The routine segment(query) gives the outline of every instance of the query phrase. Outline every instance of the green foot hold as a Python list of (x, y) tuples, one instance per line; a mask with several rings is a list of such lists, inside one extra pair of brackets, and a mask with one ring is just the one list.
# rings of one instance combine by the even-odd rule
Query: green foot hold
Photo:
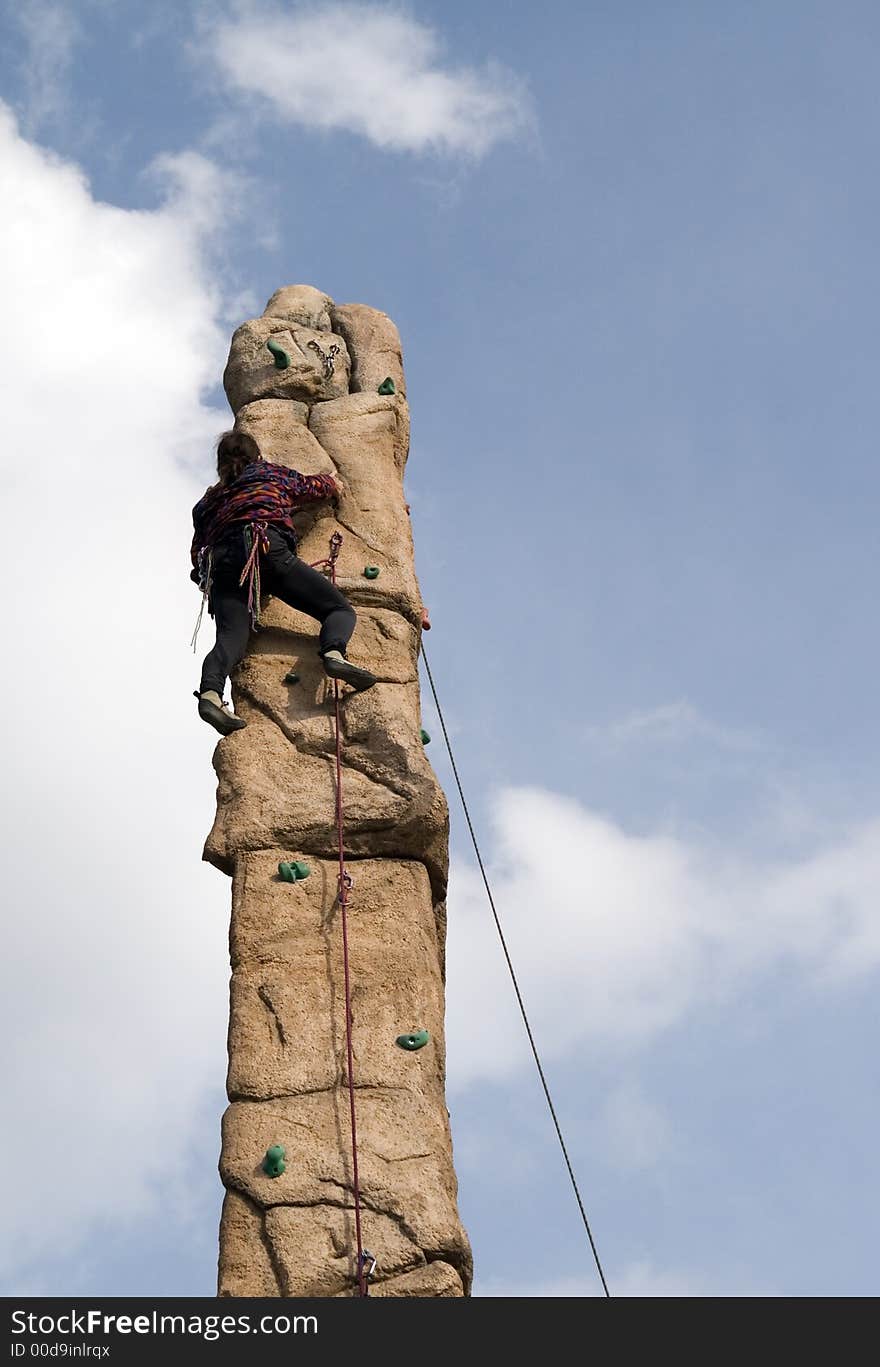
[(291, 359), (288, 353), (279, 344), (270, 338), (266, 344), (273, 357), (276, 369), (281, 370), (287, 369), (291, 364)]
[(396, 1039), (397, 1045), (403, 1049), (409, 1051), (415, 1051), (424, 1047), (429, 1041), (429, 1033), (425, 1030), (400, 1035)]
[(309, 867), (304, 861), (281, 861), (278, 866), (279, 875), (282, 881), (289, 882), (294, 882), (308, 878), (310, 871)]
[(288, 684), (295, 684), (300, 682), (300, 675), (295, 670), (291, 669), (284, 677), (284, 682)]
[(430, 743), (431, 738), (428, 732), (423, 728), (420, 731), (420, 738), (423, 745)]
[(376, 579), (379, 575), (380, 571), (379, 567), (367, 565), (364, 569), (363, 573), (365, 578), (372, 579)]
[(395, 383), (391, 377), (386, 377), (378, 387), (378, 393), (381, 395), (394, 395), (396, 391)]
[(286, 1166), (284, 1146), (275, 1144), (268, 1148), (262, 1164), (262, 1170), (268, 1176), (274, 1178), (284, 1174)]

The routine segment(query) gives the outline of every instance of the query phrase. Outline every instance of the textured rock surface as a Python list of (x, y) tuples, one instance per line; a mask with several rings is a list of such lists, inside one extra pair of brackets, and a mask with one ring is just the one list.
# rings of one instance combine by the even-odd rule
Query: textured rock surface
[(311, 329), (328, 332), (332, 330), (331, 313), (333, 302), (329, 296), (309, 285), (294, 285), (283, 287), (274, 292), (264, 310), (264, 316), (275, 317), (294, 322)]
[[(280, 318), (265, 316), (242, 324), (235, 332), (223, 379), (224, 387), (233, 412), (258, 399), (271, 397), (313, 402), (317, 400), (335, 398), (348, 393), (350, 362), (344, 340), (338, 336), (292, 323)], [(285, 369), (278, 370), (267, 346), (269, 337), (287, 353), (290, 363)]]
[[(335, 850), (335, 728), (330, 703), (333, 694), (318, 657), (314, 623), (273, 599), (263, 616), (267, 629), (259, 633), (235, 680), (235, 709), (249, 724), (217, 746), (214, 762), (218, 778), (217, 816), (205, 846), (205, 858), (231, 874), (239, 854), (278, 846), (304, 849), (318, 856), (332, 857)], [(369, 607), (359, 609), (359, 624), (348, 654), (378, 675), (380, 682), (366, 694), (349, 694), (341, 708), (345, 766), (346, 851), (353, 856), (383, 855), (421, 859), (428, 870), (437, 898), (445, 894), (448, 847), (448, 808), (420, 740), (419, 684), (416, 669), (417, 630), (401, 613)], [(296, 685), (284, 682), (291, 668), (301, 677)]]
[(350, 304), (333, 307), (330, 312), (333, 330), (343, 336), (348, 346), (352, 361), (351, 388), (353, 392), (375, 391), (387, 377), (393, 380), (397, 393), (406, 396), (400, 337), (396, 326), (387, 315), (364, 305)]
[[(229, 1096), (238, 1099), (261, 1099), (330, 1090), (346, 1081), (341, 945), (335, 900), (337, 864), (312, 859), (310, 877), (292, 886), (277, 879), (278, 862), (302, 857), (302, 850), (275, 849), (241, 857), (233, 889)], [(422, 862), (366, 859), (349, 862), (354, 884), (349, 909), (351, 974), (357, 986), (357, 1009), (352, 1008), (356, 1085), (415, 1092), (436, 1108), (444, 1126), (443, 990), (438, 947), (439, 934), (428, 873)], [(430, 1031), (430, 1045), (412, 1054), (394, 1043), (398, 1034), (421, 1029)], [(313, 1035), (309, 1025), (320, 1019), (326, 1028)]]
[[(308, 285), (276, 290), (263, 315), (235, 331), (224, 381), (238, 428), (252, 433), (266, 458), (307, 473), (336, 472), (347, 487), (340, 506), (315, 505), (297, 517), (301, 558), (311, 562), (326, 557), (330, 534), (342, 532), (337, 581), (359, 612), (349, 656), (374, 671), (380, 682), (365, 694), (342, 693), (346, 866), (354, 881), (348, 909), (352, 995), (352, 1036), (363, 1239), (378, 1263), (370, 1294), (388, 1296), (462, 1296), (469, 1293), (472, 1260), (458, 1214), (444, 1079), (444, 954), (448, 824), (447, 804), (421, 743), (418, 661), (422, 609), (403, 490), (410, 427), (399, 335), (387, 315), (360, 305), (339, 305)], [(227, 1296), (348, 1296), (358, 1293), (335, 810), (335, 738), (331, 689), (317, 655), (317, 623), (274, 598), (263, 601), (262, 625), (232, 683), (236, 710), (249, 724), (216, 746), (217, 814), (203, 853), (233, 878), (228, 1093), (220, 1166), (226, 1193), (221, 1221), (219, 1294)], [(263, 1155), (272, 1143), (285, 1146), (287, 1171), (273, 1179), (262, 1171)], [(304, 859), (311, 875), (293, 885), (279, 880), (278, 863)], [(398, 1034), (427, 1029), (429, 1045), (412, 1053), (396, 1046)], [(291, 354), (292, 367), (278, 372), (265, 345), (271, 335)], [(396, 382), (393, 397), (375, 392), (388, 375)], [(336, 346), (332, 375), (323, 359)], [(366, 579), (365, 566), (378, 566), (379, 577)]]
[(309, 408), (307, 404), (292, 400), (267, 398), (254, 401), (239, 408), (234, 426), (258, 438), (263, 458), (308, 474), (333, 472), (332, 462), (308, 428)]

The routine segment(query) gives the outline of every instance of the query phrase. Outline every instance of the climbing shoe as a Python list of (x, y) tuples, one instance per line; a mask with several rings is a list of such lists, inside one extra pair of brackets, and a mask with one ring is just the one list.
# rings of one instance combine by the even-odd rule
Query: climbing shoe
[(322, 658), (325, 672), (329, 677), (347, 682), (357, 691), (364, 691), (372, 687), (377, 681), (376, 677), (369, 671), (355, 665), (349, 661), (337, 650), (332, 650), (325, 653)]
[(200, 694), (194, 694), (198, 699), (198, 713), (201, 718), (210, 724), (222, 735), (227, 735), (246, 726), (246, 721), (234, 715), (216, 691), (207, 691)]

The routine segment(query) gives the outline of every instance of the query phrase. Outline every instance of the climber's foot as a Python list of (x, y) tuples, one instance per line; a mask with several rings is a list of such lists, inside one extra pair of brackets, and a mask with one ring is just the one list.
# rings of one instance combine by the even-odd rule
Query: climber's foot
[(364, 691), (372, 687), (377, 681), (376, 677), (368, 670), (361, 668), (349, 661), (337, 650), (331, 650), (323, 654), (323, 663), (325, 672), (329, 677), (347, 682), (357, 691)]
[(198, 713), (201, 718), (210, 724), (220, 733), (225, 736), (236, 730), (241, 729), (246, 726), (246, 721), (234, 715), (216, 691), (207, 691), (201, 694), (197, 693), (198, 700)]

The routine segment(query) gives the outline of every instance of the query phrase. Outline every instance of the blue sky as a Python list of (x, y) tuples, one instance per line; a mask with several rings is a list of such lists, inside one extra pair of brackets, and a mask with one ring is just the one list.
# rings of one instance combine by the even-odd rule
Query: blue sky
[[(388, 311), (401, 328), (414, 428), (407, 478), (421, 585), (435, 626), (425, 643), (613, 1295), (876, 1295), (878, 1084), (875, 993), (880, 965), (875, 595), (878, 134), (876, 7), (866, 4), (518, 4), (170, 4), (4, 4), (0, 13), (0, 269), (6, 306), (3, 471), (8, 607), (6, 864), (9, 905), (3, 989), (8, 1115), (1, 1141), (10, 1186), (0, 1283), (6, 1293), (212, 1294), (221, 1190), (216, 1167), (225, 1070), (227, 881), (198, 860), (213, 809), (212, 739), (194, 717), (189, 637), (197, 604), (187, 573), (189, 510), (210, 476), (211, 442), (229, 418), (219, 380), (231, 331), (283, 284), (302, 282)], [(453, 814), (449, 971), (449, 1094), (462, 1209), (483, 1295), (595, 1295), (599, 1288), (490, 925), (428, 696), (423, 715)]]

